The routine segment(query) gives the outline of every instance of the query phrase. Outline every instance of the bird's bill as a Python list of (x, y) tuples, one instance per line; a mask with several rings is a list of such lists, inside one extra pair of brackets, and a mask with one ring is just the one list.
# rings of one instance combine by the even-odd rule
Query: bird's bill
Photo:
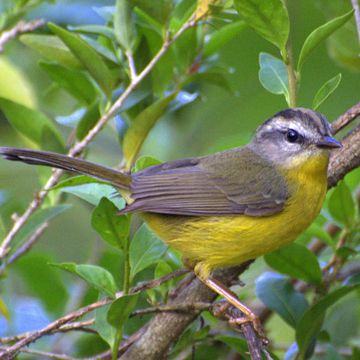
[(316, 143), (317, 146), (321, 148), (330, 148), (328, 149), (335, 148), (340, 148), (342, 147), (342, 143), (336, 139), (330, 136), (324, 136), (321, 140)]

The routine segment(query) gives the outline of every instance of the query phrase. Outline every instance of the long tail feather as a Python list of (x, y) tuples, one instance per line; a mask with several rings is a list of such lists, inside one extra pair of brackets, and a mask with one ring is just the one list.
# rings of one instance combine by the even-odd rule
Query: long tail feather
[(111, 184), (119, 188), (125, 189), (129, 189), (131, 180), (130, 176), (110, 168), (92, 163), (84, 160), (63, 155), (51, 152), (47, 152), (27, 149), (4, 147), (0, 147), (0, 153), (5, 159), (13, 161), (19, 161), (33, 165), (42, 165), (57, 168), (76, 173), (87, 175)]

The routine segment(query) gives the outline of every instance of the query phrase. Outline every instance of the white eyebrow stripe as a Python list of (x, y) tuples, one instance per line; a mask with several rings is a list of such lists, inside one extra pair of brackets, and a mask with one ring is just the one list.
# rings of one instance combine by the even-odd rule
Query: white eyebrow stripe
[(311, 138), (313, 134), (312, 133), (312, 129), (311, 129), (300, 122), (292, 122), (287, 119), (281, 118), (283, 117), (277, 117), (279, 118), (275, 118), (271, 125), (267, 125), (267, 130), (274, 130), (274, 128), (280, 131), (283, 131), (288, 129), (292, 129), (296, 131), (301, 135), (307, 138)]

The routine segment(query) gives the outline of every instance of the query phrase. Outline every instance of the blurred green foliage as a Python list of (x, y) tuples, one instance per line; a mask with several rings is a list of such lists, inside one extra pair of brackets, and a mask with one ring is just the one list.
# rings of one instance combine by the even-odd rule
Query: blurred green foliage
[[(212, 1), (208, 9), (206, 1), (180, 0), (142, 1), (75, 1), (5, 0), (0, 6), (0, 33), (8, 30), (20, 20), (41, 16), (51, 23), (35, 32), (21, 35), (18, 41), (9, 42), (0, 56), (0, 107), (1, 145), (30, 146), (64, 152), (76, 141), (81, 141), (134, 79), (134, 67), (139, 73), (154, 57), (168, 36), (173, 36), (194, 12), (208, 15), (179, 37), (150, 73), (129, 96), (119, 111), (85, 151), (88, 159), (113, 166), (119, 163), (135, 171), (169, 159), (204, 154), (244, 144), (261, 122), (296, 99), (298, 106), (319, 108), (331, 121), (358, 101), (359, 79), (359, 46), (350, 2), (341, 0), (294, 1), (256, 0)], [(165, 275), (181, 266), (180, 255), (168, 248), (135, 216), (117, 216), (124, 203), (113, 188), (85, 177), (65, 179), (53, 189), (42, 206), (29, 220), (14, 239), (8, 259), (23, 245), (40, 225), (51, 220), (49, 228), (28, 254), (8, 266), (3, 262), (0, 300), (0, 336), (9, 336), (41, 327), (25, 314), (32, 308), (41, 308), (46, 321), (64, 315), (69, 309), (91, 303), (106, 295), (113, 297), (118, 289), (128, 293), (130, 287), (141, 281)], [(238, 293), (246, 303), (263, 302), (273, 313), (266, 325), (272, 344), (271, 351), (280, 358), (291, 359), (296, 357), (317, 359), (342, 358), (342, 349), (350, 350), (354, 360), (359, 352), (359, 278), (351, 274), (339, 280), (330, 272), (359, 266), (359, 203), (355, 195), (360, 179), (358, 168), (329, 193), (324, 209), (311, 227), (295, 243), (259, 260), (244, 276), (247, 286)], [(114, 355), (121, 339), (140, 328), (148, 318), (128, 318), (133, 310), (166, 302), (170, 289), (178, 279), (155, 289), (118, 299), (111, 305), (96, 311), (94, 329), (98, 334), (65, 337), (61, 345), (64, 349), (72, 348), (74, 356), (92, 356), (111, 347)], [(236, 352), (247, 358), (245, 341), (209, 314), (205, 313), (186, 330), (170, 352), (169, 358), (191, 358), (193, 350), (195, 359), (221, 359)], [(36, 189), (44, 185), (50, 174), (49, 170), (2, 162), (0, 170), (0, 234), (4, 237), (12, 225), (11, 214), (23, 214)], [(292, 71), (298, 87), (297, 95), (289, 84), (288, 63), (292, 61), (287, 46), (289, 31), (293, 55)], [(306, 247), (315, 236), (325, 243), (326, 249), (317, 256)], [(324, 270), (335, 255), (340, 261), (340, 268)], [(51, 350), (57, 346), (49, 339), (38, 344), (41, 349)], [(353, 319), (341, 324), (343, 336), (338, 339), (339, 313), (343, 317)], [(339, 230), (333, 235), (323, 229), (329, 223), (337, 224)], [(303, 292), (293, 285), (295, 280), (307, 284)], [(19, 306), (25, 301), (25, 311)]]

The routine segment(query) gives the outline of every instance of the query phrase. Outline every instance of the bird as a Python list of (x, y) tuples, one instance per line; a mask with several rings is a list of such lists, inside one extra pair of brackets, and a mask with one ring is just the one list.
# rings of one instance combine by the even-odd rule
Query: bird
[(247, 145), (204, 156), (175, 160), (152, 166), (131, 174), (69, 156), (36, 150), (5, 147), (0, 147), (0, 155), (9, 160), (58, 168), (75, 173), (84, 174), (108, 183), (116, 187), (128, 203), (118, 214), (138, 213), (153, 231), (166, 243), (181, 252), (188, 266), (192, 267), (197, 277), (207, 286), (225, 299), (244, 314), (243, 318), (237, 320), (237, 324), (252, 322), (258, 333), (262, 333), (261, 326), (255, 314), (237, 298), (235, 294), (212, 275), (214, 269), (235, 266), (273, 251), (295, 240), (312, 222), (320, 212), (327, 190), (327, 173), (330, 151), (342, 147), (341, 143), (332, 136), (330, 124), (324, 115), (307, 108), (289, 108), (275, 114), (258, 127), (252, 139)]

